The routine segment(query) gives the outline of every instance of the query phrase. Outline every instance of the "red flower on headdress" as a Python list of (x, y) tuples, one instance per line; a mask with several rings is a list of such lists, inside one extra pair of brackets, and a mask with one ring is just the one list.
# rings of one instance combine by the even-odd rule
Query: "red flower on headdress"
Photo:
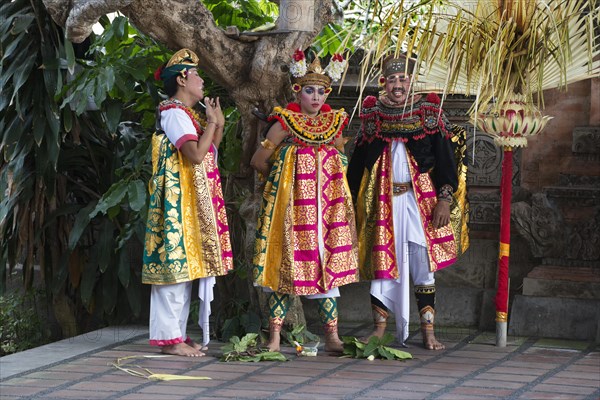
[(300, 49), (298, 49), (294, 52), (293, 57), (294, 61), (296, 61), (297, 62), (305, 59), (305, 55), (303, 51)]
[(161, 65), (155, 70), (154, 74), (154, 78), (155, 80), (159, 80), (161, 79), (160, 76), (163, 70), (164, 66), (165, 65)]

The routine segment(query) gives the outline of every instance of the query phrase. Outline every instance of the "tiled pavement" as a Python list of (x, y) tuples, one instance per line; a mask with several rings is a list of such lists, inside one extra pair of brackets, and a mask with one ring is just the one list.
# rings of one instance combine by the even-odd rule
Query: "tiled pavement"
[[(437, 333), (447, 346), (446, 350), (438, 352), (424, 350), (418, 343), (419, 336), (411, 335), (408, 351), (415, 357), (407, 361), (360, 360), (343, 358), (319, 353), (318, 357), (296, 357), (291, 347), (283, 349), (290, 362), (226, 363), (218, 361), (221, 343), (211, 342), (208, 356), (199, 359), (179, 357), (129, 359), (123, 362), (128, 365), (139, 365), (157, 373), (210, 377), (210, 380), (153, 381), (127, 374), (111, 365), (118, 357), (157, 354), (156, 349), (147, 345), (147, 330), (142, 327), (105, 328), (106, 329), (13, 355), (0, 358), (0, 399), (121, 399), (125, 400), (202, 399), (509, 399), (600, 399), (600, 346), (590, 343), (509, 337), (508, 347), (499, 348), (494, 345), (494, 333), (455, 329)], [(367, 333), (368, 325), (344, 325), (340, 331), (358, 337)]]

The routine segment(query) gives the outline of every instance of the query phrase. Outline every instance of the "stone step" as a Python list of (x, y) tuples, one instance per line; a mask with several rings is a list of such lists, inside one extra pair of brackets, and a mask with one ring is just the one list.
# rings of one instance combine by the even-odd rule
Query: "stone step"
[(571, 267), (548, 265), (540, 265), (535, 267), (523, 280), (523, 296), (555, 297), (587, 299), (600, 299), (600, 268), (586, 267)]
[(542, 336), (560, 339), (581, 340), (593, 340), (600, 344), (600, 299), (575, 299), (550, 297), (515, 295), (509, 316), (509, 323), (508, 334), (518, 336)]

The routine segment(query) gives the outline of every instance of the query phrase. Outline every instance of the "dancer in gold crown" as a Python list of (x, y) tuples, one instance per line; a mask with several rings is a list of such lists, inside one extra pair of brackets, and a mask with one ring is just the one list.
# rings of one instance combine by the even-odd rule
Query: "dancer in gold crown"
[(342, 110), (334, 110), (324, 103), (330, 91), (332, 79), (339, 79), (345, 67), (345, 60), (337, 54), (323, 71), (318, 57), (308, 66), (303, 51), (297, 50), (291, 68), (293, 89), (297, 94), (297, 102), (290, 103), (285, 108), (275, 107), (269, 118), (274, 123), (251, 160), (252, 165), (266, 180), (257, 229), (254, 259), (254, 281), (269, 293), (270, 316), (269, 321), (270, 338), (268, 344), (269, 350), (280, 350), (280, 333), (288, 308), (290, 295), (301, 295), (318, 300), (319, 312), (325, 331), (325, 350), (340, 352), (344, 349), (338, 335), (338, 319), (337, 300), (340, 286), (355, 282), (358, 278), (358, 265), (353, 205), (346, 179), (347, 159), (343, 152), (344, 140), (340, 134), (347, 123), (347, 114)]

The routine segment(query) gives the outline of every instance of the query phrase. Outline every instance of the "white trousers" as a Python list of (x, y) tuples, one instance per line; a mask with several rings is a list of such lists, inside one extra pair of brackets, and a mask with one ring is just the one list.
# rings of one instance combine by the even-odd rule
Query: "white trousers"
[(382, 279), (373, 280), (371, 284), (370, 294), (377, 298), (390, 310), (394, 313), (396, 322), (396, 336), (399, 343), (404, 346), (409, 334), (410, 297), (411, 296), (408, 277), (410, 275), (414, 285), (433, 285), (435, 282), (434, 273), (429, 271), (429, 261), (426, 247), (410, 242), (406, 246), (408, 253), (405, 257), (397, 257), (403, 261), (398, 263), (399, 272), (399, 276), (398, 280)]
[[(150, 344), (161, 346), (181, 343), (188, 340), (187, 332), (187, 325), (191, 300), (192, 281), (167, 285), (152, 285), (150, 303)], [(213, 289), (216, 281), (215, 277), (199, 278), (199, 311), (198, 322), (203, 334), (202, 345), (208, 344), (210, 340), (209, 318), (211, 311), (210, 304), (214, 297)]]

